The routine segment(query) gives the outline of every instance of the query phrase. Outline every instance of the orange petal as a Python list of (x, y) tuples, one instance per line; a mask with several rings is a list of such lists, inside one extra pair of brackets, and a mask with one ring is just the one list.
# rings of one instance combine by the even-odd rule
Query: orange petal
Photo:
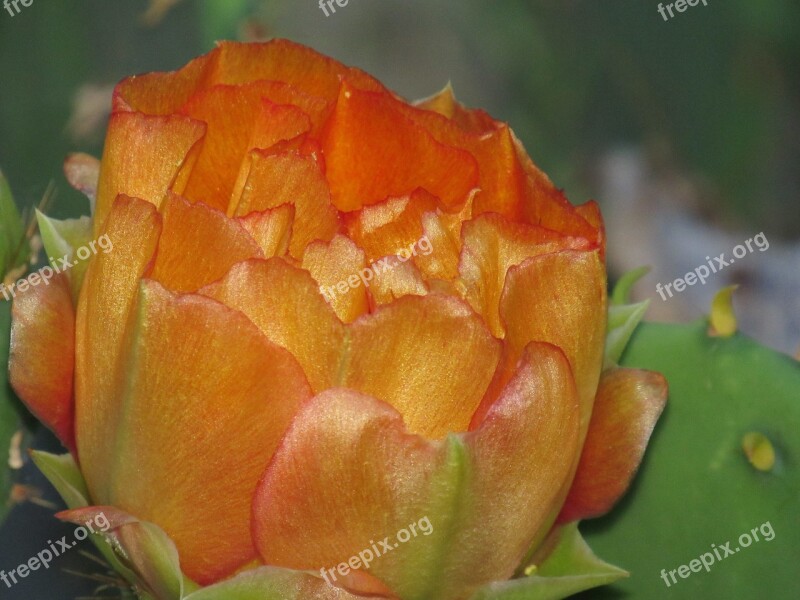
[(398, 256), (393, 256), (384, 261), (378, 261), (379, 264), (387, 264), (387, 269), (373, 269), (373, 276), (368, 288), (374, 306), (389, 303), (405, 295), (415, 295), (422, 296), (428, 294), (428, 287), (416, 266), (411, 261), (403, 262)]
[(449, 432), (466, 430), (472, 415), (490, 382), (500, 356), (500, 343), (491, 336), (481, 320), (461, 300), (440, 296), (405, 296), (395, 302), (378, 308), (375, 313), (363, 316), (349, 327), (349, 350), (343, 362), (341, 384), (389, 403), (401, 412), (409, 430), (431, 438), (442, 437)]
[(106, 138), (97, 192), (97, 199), (94, 217), (95, 233), (99, 234), (112, 205), (119, 193), (146, 200), (160, 208), (169, 190), (181, 194), (200, 150), (205, 132), (205, 125), (182, 116), (154, 117), (136, 113), (121, 112), (111, 115)]
[(222, 277), (235, 263), (251, 258), (263, 256), (260, 248), (240, 223), (201, 203), (192, 204), (181, 196), (171, 195), (167, 201), (163, 211), (163, 229), (151, 277), (174, 291), (194, 291)]
[(597, 517), (609, 511), (627, 489), (643, 457), (649, 438), (666, 403), (667, 395), (667, 383), (662, 375), (654, 372), (622, 368), (618, 368), (605, 372), (601, 378), (592, 416), (576, 475), (566, 501), (559, 518), (560, 522)]
[(523, 165), (519, 159), (513, 134), (506, 124), (495, 122), (485, 131), (471, 131), (463, 128), (454, 120), (443, 118), (440, 114), (403, 105), (403, 114), (422, 127), (442, 144), (467, 151), (476, 159), (479, 167), (479, 189), (475, 202), (475, 215), (487, 212), (496, 212), (513, 219), (521, 218), (525, 194), (525, 173)]
[(17, 294), (12, 307), (12, 323), (9, 368), (10, 381), (19, 397), (36, 417), (51, 429), (71, 452), (75, 451), (73, 382), (75, 347), (75, 319), (69, 282), (65, 274), (61, 273), (49, 280), (49, 285), (40, 284)]
[(383, 202), (364, 208), (356, 213), (352, 213), (347, 224), (349, 235), (365, 252), (369, 261), (396, 253), (402, 248), (409, 248), (423, 236), (422, 215), (427, 212), (436, 210), (439, 204), (436, 198), (422, 188), (413, 191), (410, 195), (400, 198), (391, 198)]
[[(254, 147), (267, 147), (281, 139), (287, 139), (310, 128), (310, 121), (300, 110), (292, 107), (277, 108), (273, 103), (263, 100), (270, 87), (269, 82), (258, 81), (239, 86), (216, 85), (195, 95), (182, 110), (184, 114), (207, 124), (207, 135), (195, 167), (187, 184), (185, 195), (193, 200), (199, 200), (224, 211), (228, 208), (241, 165), (249, 150)], [(281, 117), (274, 121), (269, 117)]]
[[(375, 399), (344, 389), (329, 390), (305, 404), (293, 422), (257, 490), (254, 503), (254, 539), (263, 558), (267, 563), (306, 569), (331, 568), (368, 549), (377, 551), (367, 569), (403, 598), (467, 598), (477, 586), (510, 576), (534, 537), (540, 536), (555, 516), (557, 496), (576, 458), (579, 419), (576, 393), (567, 362), (560, 350), (544, 344), (531, 345), (516, 375), (479, 431), (434, 442), (408, 433), (398, 413)], [(404, 528), (408, 540), (397, 537)]]
[(417, 107), (435, 112), (453, 121), (463, 130), (467, 132), (480, 134), (489, 133), (498, 128), (498, 122), (482, 109), (469, 109), (456, 100), (450, 83), (439, 92), (428, 98), (414, 103)]
[[(310, 95), (293, 86), (281, 81), (266, 81), (265, 97), (277, 105), (290, 105), (299, 109), (310, 119), (312, 126), (312, 131), (317, 132), (332, 109), (329, 102), (319, 97)], [(253, 147), (268, 147), (259, 145)]]
[[(248, 148), (267, 149), (278, 143), (296, 139), (310, 130), (311, 124), (309, 117), (296, 106), (276, 104), (262, 98), (262, 106), (256, 117), (249, 143)], [(237, 177), (233, 187), (227, 208), (227, 214), (234, 215), (249, 175), (251, 158), (249, 152), (239, 164)]]
[(117, 388), (123, 341), (139, 281), (147, 269), (155, 251), (161, 228), (161, 220), (154, 205), (142, 200), (120, 196), (113, 205), (104, 229), (114, 246), (113, 252), (96, 254), (87, 270), (78, 303), (75, 332), (76, 345), (75, 364), (76, 432), (79, 459), (90, 492), (95, 501), (100, 501), (105, 495), (110, 476), (110, 457), (108, 451), (108, 440), (113, 439), (117, 420), (122, 408)]
[(191, 97), (199, 89), (208, 85), (218, 57), (218, 49), (193, 60), (179, 70), (172, 72), (155, 72), (126, 78), (119, 83), (114, 91), (113, 106), (114, 111), (136, 111), (152, 115), (167, 115), (177, 112)]
[[(392, 534), (424, 516), (430, 505), (430, 478), (446, 476), (447, 459), (443, 441), (430, 442), (407, 432), (399, 414), (388, 405), (350, 390), (338, 388), (324, 392), (303, 406), (295, 418), (256, 490), (253, 507), (253, 537), (263, 560), (268, 564), (300, 569), (332, 567), (371, 547), (375, 540)], [(401, 549), (377, 558), (370, 572), (374, 575), (385, 574)], [(395, 581), (383, 579), (392, 588)]]
[(546, 175), (531, 161), (520, 141), (514, 138), (518, 156), (526, 174), (525, 181), (525, 198), (522, 205), (524, 218), (531, 224), (538, 225), (561, 232), (567, 235), (581, 237), (594, 241), (598, 236), (598, 230), (586, 220), (578, 209), (571, 204), (561, 190), (557, 189)]
[[(543, 539), (556, 516), (563, 498), (562, 491), (572, 473), (579, 454), (580, 430), (579, 397), (569, 363), (561, 349), (544, 343), (531, 343), (525, 348), (512, 378), (478, 429), (466, 435), (465, 439), (475, 470), (471, 481), (470, 510), (474, 512), (474, 528), (462, 528), (453, 545), (461, 551), (453, 558), (462, 568), (462, 585), (479, 587), (483, 582), (509, 578), (535, 540)], [(473, 539), (474, 531), (491, 531), (491, 539)]]
[(283, 39), (277, 39), (261, 44), (249, 44), (226, 41), (218, 43), (219, 56), (214, 75), (214, 83), (240, 84), (256, 80), (267, 80), (284, 82), (310, 95), (330, 101), (337, 97), (341, 79), (345, 77), (354, 85), (360, 89), (379, 91), (385, 89), (377, 80), (360, 70), (346, 66), (305, 46)]
[[(444, 206), (454, 211), (463, 206), (469, 193), (478, 183), (478, 168), (474, 158), (468, 152), (444, 145), (436, 141), (428, 131), (405, 116), (402, 102), (387, 94), (360, 91), (345, 83), (322, 138), (322, 144), (327, 163), (327, 172), (334, 203), (340, 210), (351, 211), (382, 201), (387, 198), (405, 196), (420, 186), (439, 198)], [(393, 165), (387, 172), (386, 164)]]
[(203, 289), (201, 293), (217, 300), (243, 313), (258, 326), (270, 341), (288, 350), (298, 361), (303, 368), (313, 389), (318, 392), (335, 385), (344, 336), (344, 327), (319, 293), (318, 286), (307, 271), (291, 266), (280, 258), (265, 260), (252, 260), (235, 265), (222, 280)]
[[(477, 312), (482, 315), (496, 337), (503, 337), (505, 330), (500, 319), (499, 308), (501, 294), (509, 269), (528, 258), (568, 248), (586, 248), (590, 244), (581, 238), (568, 238), (556, 232), (539, 227), (513, 222), (497, 214), (485, 214), (465, 223), (462, 230), (463, 244), (459, 267), (461, 278), (466, 290), (466, 298)], [(539, 288), (548, 288), (548, 279), (542, 279), (535, 284)], [(519, 351), (531, 339), (518, 344)]]
[(297, 151), (278, 152), (255, 150), (249, 154), (249, 168), (240, 197), (232, 203), (238, 216), (290, 203), (296, 207), (295, 218), (289, 252), (296, 258), (302, 258), (304, 248), (314, 240), (331, 241), (339, 226), (338, 213), (331, 203), (330, 192), (323, 173), (313, 156), (303, 156)]
[(319, 241), (311, 243), (305, 250), (302, 262), (302, 268), (309, 271), (320, 287), (320, 291), (342, 321), (350, 323), (360, 315), (366, 313), (368, 308), (366, 289), (359, 276), (366, 265), (364, 252), (347, 237), (337, 234), (329, 243)]
[(458, 265), (462, 246), (461, 233), (464, 223), (472, 218), (472, 208), (475, 192), (468, 199), (465, 205), (459, 213), (444, 213), (440, 210), (433, 212), (428, 212), (422, 215), (422, 226), (425, 238), (432, 250), (429, 254), (424, 252), (415, 256), (415, 263), (428, 280), (437, 279), (448, 281), (453, 281), (458, 275)]
[(274, 208), (250, 213), (246, 216), (237, 218), (237, 220), (245, 229), (259, 246), (266, 258), (274, 256), (284, 256), (288, 252), (295, 215), (295, 207), (291, 204), (284, 204)]
[(593, 241), (599, 246), (601, 253), (601, 258), (605, 261), (606, 235), (605, 226), (599, 205), (596, 201), (592, 200), (575, 207), (575, 212), (581, 216), (596, 230), (597, 234)]
[(572, 367), (581, 403), (582, 431), (586, 432), (602, 365), (606, 327), (606, 287), (605, 270), (598, 250), (584, 251), (565, 250), (528, 259), (509, 270), (500, 302), (500, 313), (506, 329), (506, 338), (513, 357), (520, 355), (524, 347), (531, 341), (541, 341), (551, 343), (563, 349)]
[(289, 353), (269, 342), (246, 317), (210, 299), (195, 295), (176, 296), (152, 281), (143, 281), (125, 362), (124, 378), (117, 389), (124, 410), (118, 414), (115, 428), (106, 432), (102, 445), (113, 461), (108, 491), (100, 500), (160, 526), (177, 545), (185, 574), (205, 585), (228, 575), (256, 557), (251, 536), (251, 497), (257, 483), (299, 404), (312, 393), (300, 367)]

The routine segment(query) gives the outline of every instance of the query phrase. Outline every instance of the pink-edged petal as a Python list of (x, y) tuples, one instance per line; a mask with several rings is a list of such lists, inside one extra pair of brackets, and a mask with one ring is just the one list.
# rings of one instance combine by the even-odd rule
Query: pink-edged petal
[(74, 416), (75, 406), (73, 382), (75, 350), (75, 318), (69, 283), (66, 275), (62, 273), (49, 280), (47, 285), (42, 283), (17, 294), (12, 307), (12, 322), (9, 367), (10, 382), (17, 394), (33, 414), (53, 431), (69, 451), (75, 452)]
[(627, 489), (643, 457), (648, 441), (658, 419), (665, 406), (667, 397), (667, 382), (660, 373), (624, 368), (615, 368), (604, 373), (601, 379), (589, 427), (577, 472), (568, 496), (559, 518), (560, 522), (597, 517), (609, 511)]
[(518, 371), (478, 431), (433, 442), (407, 432), (400, 415), (384, 403), (349, 390), (337, 389), (324, 392), (305, 404), (291, 426), (259, 486), (254, 503), (254, 539), (265, 562), (293, 568), (333, 568), (361, 552), (362, 570), (367, 548), (373, 554), (365, 570), (386, 583), (398, 596), (412, 600), (433, 600), (466, 597), (481, 584), (510, 576), (532, 541), (543, 534), (556, 515), (559, 491), (570, 474), (578, 450), (579, 420), (577, 396), (567, 360), (559, 350), (545, 344), (531, 344)]

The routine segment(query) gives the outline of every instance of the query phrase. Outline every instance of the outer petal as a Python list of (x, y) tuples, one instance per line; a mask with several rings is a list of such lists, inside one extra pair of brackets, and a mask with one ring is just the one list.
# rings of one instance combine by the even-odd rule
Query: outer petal
[(318, 392), (335, 385), (345, 336), (345, 328), (319, 293), (317, 285), (307, 271), (291, 266), (280, 258), (265, 260), (252, 260), (238, 264), (220, 281), (205, 288), (201, 292), (243, 313), (258, 326), (270, 341), (288, 350), (298, 361), (303, 368), (313, 389)]
[(506, 328), (506, 340), (509, 344), (512, 358), (518, 356), (530, 341), (542, 341), (551, 343), (563, 349), (570, 361), (581, 401), (582, 431), (586, 433), (602, 366), (606, 325), (607, 304), (605, 270), (598, 251), (565, 251), (530, 258), (509, 270), (500, 303), (500, 314)]
[(240, 223), (224, 214), (201, 203), (191, 204), (188, 200), (172, 194), (167, 201), (163, 213), (163, 229), (151, 277), (171, 289), (177, 291), (194, 291), (222, 277), (235, 263), (251, 258), (263, 256), (260, 247)]
[(218, 58), (218, 49), (193, 60), (179, 70), (172, 72), (156, 72), (127, 78), (120, 82), (115, 89), (113, 99), (113, 107), (115, 111), (137, 111), (152, 115), (167, 115), (178, 112), (198, 89), (208, 85)]
[(463, 206), (469, 193), (478, 183), (478, 165), (469, 152), (441, 144), (430, 133), (403, 114), (402, 103), (388, 94), (363, 92), (343, 84), (336, 108), (327, 126), (322, 142), (334, 204), (342, 211), (351, 211), (382, 201), (387, 198), (405, 196), (420, 186), (439, 198), (449, 210), (456, 211)]
[(432, 438), (444, 437), (448, 432), (466, 431), (472, 416), (491, 380), (500, 356), (500, 343), (491, 336), (481, 320), (461, 300), (431, 294), (427, 296), (405, 296), (391, 304), (380, 307), (375, 313), (363, 316), (349, 327), (348, 348), (341, 367), (341, 385), (375, 397), (390, 404), (401, 413), (410, 431)]
[(99, 503), (105, 498), (110, 476), (111, 460), (107, 450), (108, 440), (114, 438), (117, 420), (122, 409), (117, 391), (120, 355), (131, 309), (140, 279), (146, 271), (155, 251), (160, 232), (161, 222), (155, 207), (146, 201), (120, 196), (114, 204), (104, 230), (114, 244), (113, 252), (97, 254), (88, 268), (81, 291), (76, 318), (76, 357), (75, 361), (76, 431), (79, 459), (92, 497)]
[(41, 284), (16, 295), (12, 309), (12, 323), (9, 365), (10, 382), (18, 395), (35, 415), (52, 430), (70, 451), (75, 452), (73, 382), (75, 347), (75, 318), (68, 278), (62, 273), (50, 280), (48, 285)]
[(344, 65), (305, 46), (283, 39), (276, 39), (263, 44), (248, 44), (225, 41), (218, 44), (219, 55), (214, 74), (215, 83), (238, 84), (261, 79), (284, 82), (293, 86), (310, 95), (334, 101), (338, 93), (341, 80), (346, 77), (354, 85), (360, 89), (379, 91), (385, 89), (376, 79), (362, 71)]
[[(533, 538), (553, 519), (558, 491), (568, 476), (577, 451), (578, 421), (577, 397), (567, 361), (558, 350), (547, 345), (532, 345), (518, 372), (478, 432), (430, 442), (407, 432), (398, 414), (387, 405), (344, 389), (325, 392), (304, 406), (293, 423), (259, 486), (254, 504), (255, 540), (265, 562), (297, 568), (333, 567), (366, 549), (379, 549), (368, 571), (385, 582), (401, 597), (408, 600), (431, 600), (467, 597), (470, 590), (495, 579), (510, 576)], [(410, 533), (408, 542), (392, 544), (401, 528)], [(389, 547), (378, 542), (386, 536)], [(412, 523), (418, 534), (410, 535)]]
[(101, 164), (99, 160), (94, 157), (84, 153), (73, 153), (68, 155), (64, 162), (63, 169), (65, 176), (70, 185), (75, 189), (86, 195), (89, 200), (92, 213), (94, 213)]
[[(482, 315), (496, 337), (503, 337), (506, 331), (500, 318), (500, 299), (509, 269), (529, 258), (568, 248), (588, 248), (590, 243), (581, 238), (570, 238), (544, 228), (512, 222), (497, 214), (486, 214), (464, 224), (462, 232), (463, 244), (459, 265), (460, 276), (466, 290), (465, 296), (475, 310)], [(539, 279), (534, 286), (539, 289), (549, 289), (551, 285), (549, 279)], [(530, 338), (517, 345), (518, 351), (529, 341), (536, 338)], [(513, 362), (519, 357), (518, 353)]]
[(667, 395), (667, 383), (662, 375), (654, 372), (622, 368), (617, 368), (604, 373), (600, 383), (589, 428), (577, 472), (565, 504), (559, 517), (560, 522), (597, 517), (607, 512), (626, 491), (643, 457), (649, 438), (666, 403)]
[(199, 154), (205, 132), (205, 124), (181, 116), (153, 117), (137, 113), (123, 112), (112, 114), (108, 128), (98, 186), (96, 208), (94, 216), (95, 233), (99, 233), (117, 195), (122, 194), (147, 200), (160, 208), (169, 189), (179, 194), (183, 192), (189, 175)]
[(156, 283), (145, 281), (142, 285), (130, 345), (125, 355), (125, 377), (118, 389), (122, 404), (115, 436), (108, 432), (103, 444), (114, 462), (106, 502), (163, 528), (179, 549), (183, 571), (204, 585), (228, 575), (255, 557), (250, 532), (250, 500), (258, 480), (301, 400), (311, 397), (311, 390), (296, 360), (287, 352), (268, 342), (248, 318), (212, 300), (198, 296), (174, 296)]

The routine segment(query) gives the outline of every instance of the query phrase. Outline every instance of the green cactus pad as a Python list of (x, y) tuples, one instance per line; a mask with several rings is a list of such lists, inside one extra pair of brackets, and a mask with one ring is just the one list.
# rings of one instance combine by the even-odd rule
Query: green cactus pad
[[(726, 339), (707, 335), (708, 322), (704, 320), (690, 325), (644, 324), (638, 328), (621, 362), (625, 366), (661, 371), (668, 379), (670, 394), (666, 409), (651, 440), (641, 470), (627, 497), (608, 517), (583, 523), (581, 529), (593, 550), (607, 560), (631, 572), (631, 578), (584, 594), (585, 598), (716, 598), (737, 599), (794, 597), (800, 548), (800, 476), (800, 365), (790, 357), (765, 348), (740, 333)], [(716, 549), (713, 566), (692, 573), (690, 562)], [(729, 541), (732, 555), (721, 549)], [(751, 541), (755, 528), (759, 541)]]

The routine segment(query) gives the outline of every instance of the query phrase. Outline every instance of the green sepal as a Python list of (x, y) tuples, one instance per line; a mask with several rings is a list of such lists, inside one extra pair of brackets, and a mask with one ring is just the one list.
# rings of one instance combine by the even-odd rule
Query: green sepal
[(42, 451), (31, 451), (31, 456), (35, 464), (56, 490), (70, 509), (84, 508), (90, 504), (88, 500), (89, 494), (86, 484), (71, 454), (57, 455)]
[(610, 305), (614, 306), (618, 306), (630, 303), (630, 293), (633, 286), (650, 271), (650, 266), (643, 266), (632, 270), (622, 275), (616, 284), (610, 298)]
[[(89, 495), (86, 483), (71, 454), (55, 455), (47, 452), (34, 450), (30, 452), (34, 463), (53, 486), (70, 509), (79, 509), (89, 506)], [(102, 539), (97, 536), (93, 535), (89, 537), (113, 569), (131, 583), (135, 581), (135, 575), (119, 561), (113, 549)]]
[[(307, 596), (307, 588), (319, 576), (310, 573), (275, 567), (261, 567), (246, 571), (230, 579), (199, 590), (186, 596), (184, 600), (308, 600), (317, 596)], [(341, 600), (356, 600), (363, 597), (352, 595), (338, 588), (336, 591), (325, 595), (326, 598)]]
[(74, 266), (64, 271), (69, 279), (73, 302), (76, 302), (89, 261), (77, 259), (76, 251), (82, 247), (88, 248), (92, 238), (92, 218), (85, 216), (75, 219), (58, 220), (50, 218), (37, 210), (36, 216), (44, 247), (53, 269), (59, 269), (61, 262), (58, 258), (65, 258)]
[(649, 305), (649, 300), (638, 303), (631, 304), (629, 299), (631, 290), (634, 284), (649, 272), (650, 268), (645, 266), (630, 271), (622, 276), (615, 286), (609, 300), (607, 330), (605, 346), (603, 369), (611, 368), (617, 365), (632, 335), (644, 316)]
[(553, 549), (547, 557), (530, 576), (524, 578), (492, 583), (475, 593), (470, 600), (558, 600), (579, 592), (599, 586), (607, 585), (629, 575), (626, 571), (605, 562), (596, 556), (583, 539), (579, 531), (577, 521), (561, 527), (554, 532)]
[(617, 365), (635, 330), (643, 318), (651, 301), (647, 300), (640, 303), (624, 305), (611, 305), (608, 309), (608, 321), (604, 355), (603, 370)]
[(9, 271), (26, 263), (29, 255), (29, 249), (25, 236), (25, 227), (15, 203), (8, 182), (0, 170), (0, 283)]

